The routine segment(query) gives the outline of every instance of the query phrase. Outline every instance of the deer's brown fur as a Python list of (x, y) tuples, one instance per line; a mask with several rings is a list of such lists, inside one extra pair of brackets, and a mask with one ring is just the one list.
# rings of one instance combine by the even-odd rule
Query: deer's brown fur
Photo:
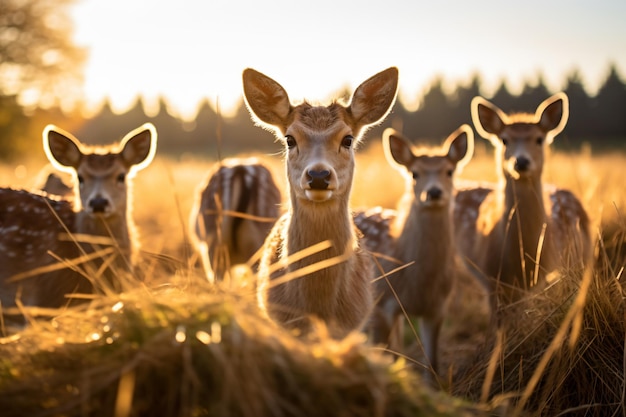
[[(199, 187), (194, 205), (191, 212), (192, 239), (210, 280), (224, 280), (232, 266), (249, 263), (253, 257), (262, 246), (270, 231), (281, 213), (282, 196), (269, 167), (257, 158), (227, 158), (219, 163), (208, 173), (207, 178)], [(256, 262), (252, 262), (251, 268), (255, 269)]]
[(93, 291), (95, 281), (103, 282), (110, 288), (115, 288), (116, 275), (130, 271), (138, 247), (131, 214), (130, 183), (135, 172), (150, 164), (156, 149), (156, 130), (150, 123), (131, 131), (119, 144), (106, 147), (92, 147), (83, 144), (70, 134), (52, 125), (47, 126), (43, 133), (44, 149), (49, 159), (56, 167), (72, 174), (75, 181), (74, 195), (79, 196), (71, 202), (42, 192), (31, 192), (6, 188), (0, 190), (0, 299), (4, 308), (16, 306), (16, 296), (26, 306), (60, 307), (68, 303), (67, 295), (74, 292), (89, 293)]
[[(397, 68), (389, 68), (363, 82), (355, 91), (348, 106), (335, 101), (327, 106), (314, 106), (306, 102), (292, 106), (286, 91), (274, 80), (252, 69), (245, 70), (243, 74), (244, 95), (248, 108), (259, 124), (273, 131), (285, 146), (285, 162), (289, 196), (287, 211), (276, 224), (266, 242), (259, 273), (259, 302), (272, 318), (285, 326), (308, 331), (311, 317), (323, 321), (333, 336), (341, 337), (364, 324), (372, 307), (371, 283), (372, 271), (368, 257), (360, 247), (349, 206), (354, 170), (354, 147), (368, 127), (379, 122), (387, 115), (395, 100), (398, 81)], [(323, 242), (328, 242), (330, 247), (296, 260), (292, 256)], [(303, 277), (288, 279), (289, 273), (304, 273)]]
[(591, 256), (591, 245), (588, 216), (579, 200), (570, 192), (544, 183), (542, 177), (547, 147), (563, 129), (568, 119), (568, 99), (564, 93), (558, 93), (542, 102), (534, 113), (507, 114), (482, 97), (476, 97), (472, 102), (472, 118), (478, 132), (494, 146), (499, 180), (495, 186), (470, 188), (458, 193), (456, 220), (459, 246), (469, 267), (482, 281), (490, 293), (493, 308), (510, 303), (534, 287), (544, 285), (552, 273), (563, 268), (584, 266)]
[(367, 249), (386, 256), (379, 258), (378, 275), (389, 274), (376, 281), (377, 309), (372, 321), (372, 335), (375, 343), (389, 344), (395, 350), (402, 346), (394, 346), (391, 339), (392, 329), (398, 319), (404, 319), (403, 314), (419, 318), (420, 338), (430, 366), (436, 375), (438, 362), (438, 337), (455, 279), (455, 248), (452, 212), (454, 201), (453, 174), (466, 164), (473, 154), (473, 132), (469, 126), (463, 125), (447, 138), (441, 149), (416, 150), (406, 138), (392, 129), (384, 130), (384, 146), (388, 161), (402, 173), (407, 185), (397, 211), (374, 209), (356, 214), (355, 221), (364, 234)]

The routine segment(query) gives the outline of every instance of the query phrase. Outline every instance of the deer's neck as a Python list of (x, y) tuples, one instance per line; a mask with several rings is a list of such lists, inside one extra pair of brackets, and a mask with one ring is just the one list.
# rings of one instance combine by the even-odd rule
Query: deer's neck
[(453, 227), (451, 219), (451, 211), (449, 206), (437, 208), (425, 208), (412, 204), (405, 216), (399, 216), (397, 227), (400, 232), (397, 239), (396, 250), (396, 257), (405, 262), (413, 261), (417, 264), (434, 265), (438, 267), (446, 262), (452, 257), (453, 239)]
[[(105, 217), (98, 215), (94, 215), (81, 211), (77, 213), (74, 232), (78, 234), (109, 238), (112, 240), (112, 244), (127, 258), (134, 253), (135, 249), (132, 244), (131, 231), (134, 225), (128, 218), (127, 210), (123, 210), (123, 214), (115, 214), (111, 216)], [(88, 243), (84, 246), (88, 249), (93, 247)]]
[[(508, 255), (503, 259), (502, 276), (504, 281), (523, 280), (515, 285), (529, 287), (536, 278), (537, 260), (540, 265), (538, 270), (541, 275), (552, 268), (554, 253), (549, 228), (545, 229), (548, 225), (549, 219), (546, 213), (543, 197), (543, 188), (540, 179), (524, 179), (514, 180), (509, 178), (506, 182), (504, 196), (504, 210), (501, 220), (502, 231), (505, 235), (504, 250)], [(545, 232), (545, 239), (541, 238)]]
[(514, 215), (521, 225), (521, 229), (525, 231), (539, 231), (547, 219), (543, 197), (543, 188), (540, 178), (522, 178), (517, 180), (507, 177), (504, 184), (504, 213), (507, 217), (514, 209)]
[[(331, 247), (307, 257), (302, 260), (289, 265), (289, 270), (296, 270), (326, 259), (345, 254), (351, 254), (356, 247), (357, 243), (347, 200), (337, 200), (321, 203), (315, 203), (292, 199), (291, 215), (287, 229), (286, 243), (287, 253), (291, 255), (324, 241), (330, 241)], [(300, 296), (305, 304), (309, 305), (308, 311), (314, 312), (323, 318), (332, 300), (336, 299), (340, 293), (342, 288), (353, 272), (353, 260), (351, 256), (349, 259), (336, 265), (317, 270), (304, 277), (297, 280)]]

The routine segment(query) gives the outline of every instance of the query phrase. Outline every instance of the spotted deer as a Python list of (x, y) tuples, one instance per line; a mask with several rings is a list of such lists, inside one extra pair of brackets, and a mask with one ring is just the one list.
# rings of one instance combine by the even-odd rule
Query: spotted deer
[(519, 113), (507, 114), (482, 97), (474, 97), (471, 107), (472, 119), (479, 134), (493, 145), (499, 178), (497, 186), (470, 188), (458, 192), (455, 217), (458, 233), (458, 245), (469, 268), (485, 285), (490, 294), (493, 311), (497, 314), (500, 308), (514, 301), (533, 288), (543, 286), (552, 274), (561, 269), (584, 265), (591, 255), (591, 245), (588, 216), (579, 200), (569, 191), (543, 183), (542, 176), (547, 148), (566, 125), (569, 113), (567, 95), (558, 93), (542, 102), (534, 113)]
[[(325, 323), (331, 335), (340, 338), (364, 324), (372, 308), (371, 282), (373, 277), (370, 258), (360, 246), (349, 205), (355, 165), (354, 149), (367, 128), (383, 120), (395, 101), (398, 82), (398, 69), (392, 67), (373, 76), (357, 87), (348, 104), (334, 102), (327, 106), (304, 103), (292, 105), (284, 88), (274, 80), (252, 69), (246, 69), (243, 73), (244, 96), (248, 108), (258, 124), (272, 131), (284, 145), (288, 195), (287, 211), (277, 222), (266, 241), (260, 266), (258, 293), (260, 306), (273, 319), (286, 327), (305, 333), (310, 330), (311, 320)], [(305, 255), (301, 253), (321, 244), (323, 249)]]
[(371, 322), (373, 343), (387, 344), (395, 350), (402, 347), (393, 345), (392, 330), (405, 315), (419, 318), (419, 334), (428, 363), (434, 376), (438, 370), (438, 338), (455, 278), (455, 246), (452, 213), (454, 202), (454, 174), (461, 169), (473, 155), (473, 130), (467, 125), (463, 125), (447, 137), (441, 148), (415, 149), (409, 140), (390, 127), (383, 132), (384, 151), (388, 162), (402, 174), (406, 183), (406, 189), (396, 210), (376, 208), (355, 213), (355, 223), (363, 233), (366, 247), (371, 251), (385, 256), (380, 258), (376, 267), (377, 275), (385, 275), (382, 279), (378, 279), (375, 286), (377, 306)]
[[(257, 158), (229, 158), (219, 162), (209, 173), (205, 181), (199, 186), (195, 203), (191, 211), (192, 240), (210, 281), (221, 280), (227, 277), (231, 266), (249, 263), (262, 246), (273, 225), (280, 215), (282, 196), (269, 168)], [(256, 261), (250, 266), (255, 267)]]
[(71, 173), (74, 181), (74, 195), (79, 196), (73, 202), (41, 192), (32, 192), (7, 188), (0, 188), (0, 298), (3, 308), (16, 306), (17, 298), (26, 306), (61, 307), (68, 303), (67, 293), (90, 293), (95, 290), (95, 281), (107, 280), (108, 288), (116, 289), (116, 278), (125, 271), (129, 272), (137, 251), (138, 243), (134, 235), (130, 196), (131, 180), (135, 173), (150, 164), (156, 151), (156, 131), (153, 125), (146, 124), (127, 134), (119, 144), (103, 147), (86, 145), (67, 132), (52, 125), (47, 126), (43, 132), (44, 149), (48, 158), (58, 169)]

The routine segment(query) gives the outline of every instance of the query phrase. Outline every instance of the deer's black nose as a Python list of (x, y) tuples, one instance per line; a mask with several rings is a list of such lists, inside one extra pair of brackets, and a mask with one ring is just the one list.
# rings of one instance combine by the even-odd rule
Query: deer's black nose
[(527, 171), (530, 167), (530, 161), (528, 158), (524, 157), (520, 157), (516, 159), (514, 167), (516, 171), (521, 172)]
[(429, 200), (437, 200), (441, 198), (443, 193), (441, 189), (436, 187), (434, 187), (427, 190), (427, 196)]
[(324, 190), (328, 188), (330, 181), (330, 171), (326, 170), (319, 170), (321, 171), (313, 170), (309, 170), (307, 173), (309, 177), (308, 183), (312, 189), (317, 190)]
[(102, 197), (95, 197), (89, 201), (89, 205), (91, 209), (92, 209), (94, 213), (104, 213), (109, 203), (107, 199)]

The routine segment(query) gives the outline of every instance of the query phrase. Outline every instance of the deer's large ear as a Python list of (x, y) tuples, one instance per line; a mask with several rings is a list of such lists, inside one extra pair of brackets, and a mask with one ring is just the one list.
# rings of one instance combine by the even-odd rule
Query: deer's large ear
[(47, 125), (43, 131), (43, 144), (44, 150), (48, 159), (57, 169), (68, 172), (76, 169), (79, 165), (83, 155), (80, 149), (80, 141), (69, 133), (53, 125)]
[(547, 133), (546, 138), (546, 143), (551, 143), (556, 135), (560, 133), (565, 127), (567, 123), (569, 115), (569, 103), (567, 95), (563, 92), (560, 92), (547, 99), (540, 104), (535, 113), (535, 119), (541, 129)]
[(127, 167), (133, 167), (133, 171), (138, 171), (148, 166), (152, 161), (156, 153), (157, 135), (156, 128), (151, 123), (147, 123), (130, 132), (122, 139), (121, 143), (122, 151), (120, 153)]
[(391, 109), (395, 101), (397, 93), (399, 73), (397, 67), (391, 67), (371, 77), (358, 86), (353, 95), (349, 107), (349, 111), (354, 119), (358, 129), (372, 125), (381, 121), (385, 118)]
[(387, 128), (383, 133), (383, 146), (386, 158), (390, 164), (392, 166), (397, 169), (408, 170), (415, 158), (410, 141), (392, 128)]
[(448, 136), (444, 143), (444, 148), (447, 152), (447, 157), (460, 168), (464, 167), (469, 161), (472, 158), (474, 149), (474, 139), (473, 131), (469, 125), (464, 124)]
[(499, 141), (498, 136), (506, 125), (506, 115), (496, 106), (487, 100), (477, 95), (471, 102), (471, 114), (474, 125), (479, 134), (484, 138), (490, 140), (495, 146)]
[(243, 81), (243, 90), (245, 102), (251, 114), (257, 123), (266, 128), (274, 130), (278, 135), (277, 128), (284, 134), (288, 122), (288, 118), (292, 109), (287, 92), (280, 84), (263, 74), (251, 68), (248, 68), (243, 71), (242, 77)]

